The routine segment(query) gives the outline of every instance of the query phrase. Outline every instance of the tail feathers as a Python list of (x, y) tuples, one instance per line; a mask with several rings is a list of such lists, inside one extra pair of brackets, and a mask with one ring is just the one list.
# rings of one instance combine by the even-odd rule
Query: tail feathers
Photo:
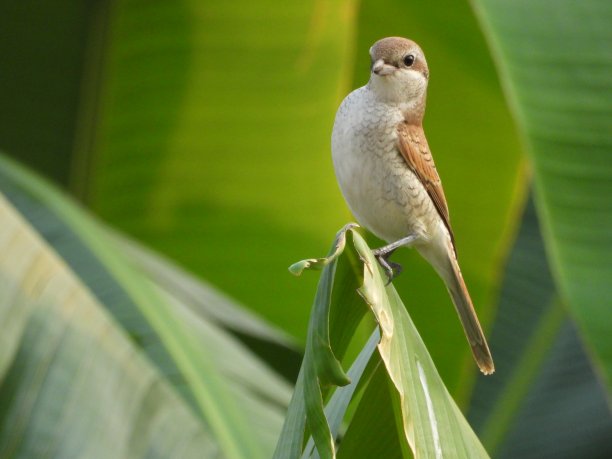
[(457, 261), (454, 255), (449, 255), (449, 263), (451, 269), (447, 271), (448, 275), (444, 279), (462, 324), (473, 354), (475, 360), (482, 373), (486, 375), (492, 374), (495, 370), (493, 360), (485, 337), (479, 322)]

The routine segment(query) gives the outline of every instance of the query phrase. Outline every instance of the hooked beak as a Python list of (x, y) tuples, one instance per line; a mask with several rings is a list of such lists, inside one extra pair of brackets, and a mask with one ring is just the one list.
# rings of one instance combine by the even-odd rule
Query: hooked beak
[(396, 67), (392, 65), (388, 64), (385, 63), (383, 59), (380, 59), (373, 63), (372, 68), (372, 72), (379, 76), (385, 76), (393, 73), (396, 69)]

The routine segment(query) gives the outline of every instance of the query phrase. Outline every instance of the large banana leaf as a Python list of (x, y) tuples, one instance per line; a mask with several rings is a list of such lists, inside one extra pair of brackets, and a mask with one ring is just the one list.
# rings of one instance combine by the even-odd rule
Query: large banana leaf
[(612, 168), (610, 122), (612, 118), (612, 58), (610, 54), (612, 7), (610, 2), (594, 1), (576, 2), (568, 0), (498, 2), (493, 0), (476, 0), (474, 4), (489, 39), (509, 101), (525, 139), (534, 168), (536, 200), (548, 254), (561, 298), (576, 321), (580, 334), (608, 389), (612, 391), (612, 323), (609, 319), (612, 271)]
[[(288, 401), (288, 387), (239, 342), (218, 326), (219, 318), (213, 321), (193, 302), (180, 295), (180, 290), (170, 291), (163, 285), (157, 285), (132, 267), (98, 225), (51, 187), (6, 159), (0, 160), (0, 188), (45, 236), (71, 266), (70, 275), (87, 284), (103, 303), (95, 302), (100, 314), (112, 316), (113, 333), (130, 338), (138, 359), (148, 362), (180, 398), (181, 402), (209, 432), (215, 450), (228, 457), (269, 457), (280, 429), (283, 407)], [(24, 376), (21, 384), (16, 385), (3, 401), (3, 405), (13, 398), (32, 398), (42, 391), (53, 394), (56, 389), (52, 382), (31, 388), (30, 376)], [(16, 327), (6, 350), (31, 347), (32, 335), (21, 335)], [(44, 429), (51, 419), (45, 413), (46, 405), (31, 415), (32, 426), (26, 422), (24, 428), (33, 428), (38, 421)], [(20, 259), (9, 234), (5, 242), (12, 251), (6, 251), (7, 263), (4, 276), (10, 276), (9, 265)], [(136, 430), (126, 447), (136, 442), (148, 442), (138, 432), (138, 424), (132, 419), (126, 419), (125, 426)], [(87, 361), (89, 348), (75, 343), (73, 350), (74, 358)], [(13, 329), (9, 324), (16, 320), (17, 309), (9, 309), (3, 316), (3, 328)], [(33, 436), (17, 440), (33, 444), (41, 442), (40, 432), (32, 431)], [(56, 400), (56, 410), (74, 410), (61, 397)], [(29, 361), (25, 367), (34, 374), (43, 368), (35, 361)], [(257, 329), (260, 337), (268, 332), (264, 325), (253, 325), (242, 329)], [(6, 306), (12, 306), (10, 290), (1, 289)], [(19, 292), (21, 277), (14, 275), (10, 287)], [(51, 435), (53, 441), (59, 442), (66, 431), (58, 431)], [(60, 361), (57, 372), (74, 363)], [(91, 371), (104, 372), (104, 368), (91, 363)], [(7, 366), (15, 355), (7, 354), (3, 364)], [(65, 390), (70, 390), (72, 382), (64, 380)], [(75, 371), (87, 371), (88, 367), (77, 367)], [(17, 377), (11, 372), (4, 381)], [(47, 333), (46, 327), (39, 325), (41, 333)], [(274, 333), (267, 335), (269, 339), (276, 340)], [(162, 265), (164, 271), (171, 271), (171, 267)], [(30, 317), (26, 314), (23, 323), (27, 324)], [(94, 416), (86, 411), (83, 418)], [(54, 253), (47, 248), (41, 252)], [(95, 400), (90, 403), (97, 410)]]
[(570, 458), (580, 457), (597, 458), (609, 457), (612, 453), (612, 418), (607, 407), (605, 390), (598, 378), (570, 318), (560, 303), (548, 266), (534, 206), (531, 200), (524, 213), (520, 230), (509, 259), (504, 269), (504, 281), (490, 340), (491, 348), (498, 360), (494, 378), (479, 378), (474, 388), (468, 418), (492, 456), (502, 458)]
[(159, 371), (140, 351), (80, 280), (4, 198), (0, 195), (0, 317), (3, 331), (0, 349), (0, 457), (27, 458), (48, 456), (101, 458), (116, 457), (219, 457), (218, 443), (209, 430), (176, 393)]
[(108, 23), (105, 75), (97, 111), (99, 123), (92, 126), (93, 150), (80, 151), (78, 155), (91, 158), (77, 174), (91, 179), (85, 183), (84, 200), (106, 220), (176, 259), (295, 335), (304, 337), (309, 292), (314, 286), (312, 279), (299, 283), (285, 274), (288, 263), (324, 246), (328, 235), (349, 218), (335, 184), (329, 157), (329, 132), (338, 98), (350, 67), (349, 42), (354, 6), (353, 1), (313, 1), (279, 3), (272, 1), (208, 2), (194, 1), (170, 2), (157, 0), (148, 2), (116, 1)]

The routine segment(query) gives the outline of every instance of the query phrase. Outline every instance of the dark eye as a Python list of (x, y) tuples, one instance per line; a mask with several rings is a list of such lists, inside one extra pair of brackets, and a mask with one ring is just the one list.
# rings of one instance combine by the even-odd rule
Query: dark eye
[(409, 67), (412, 66), (415, 60), (415, 56), (411, 54), (407, 54), (403, 59), (403, 63), (407, 66)]

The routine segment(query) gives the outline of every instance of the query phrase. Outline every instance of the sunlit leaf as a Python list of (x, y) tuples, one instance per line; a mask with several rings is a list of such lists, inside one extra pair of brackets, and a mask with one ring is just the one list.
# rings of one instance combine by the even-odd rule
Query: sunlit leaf
[(379, 345), (379, 351), (388, 373), (399, 396), (399, 400), (404, 439), (410, 446), (416, 457), (452, 457), (487, 458), (487, 454), (444, 385), (430, 356), (395, 289), (392, 285), (385, 287), (386, 277), (364, 240), (358, 234), (354, 234), (355, 248), (364, 262), (364, 283), (360, 292), (375, 314), (381, 330), (381, 341)]
[(181, 263), (303, 340), (308, 313), (308, 292), (316, 285), (314, 275), (298, 283), (286, 274), (286, 265), (327, 244), (327, 235), (348, 219), (329, 161), (329, 134), (339, 95), (351, 72), (350, 39), (356, 7), (354, 0), (284, 2), (243, 0), (238, 2), (164, 1), (130, 2), (121, 0), (114, 3), (107, 25), (104, 76), (95, 109), (97, 123), (90, 126), (93, 148), (80, 150), (82, 169), (73, 171), (83, 186), (85, 202), (105, 220)]
[[(400, 444), (409, 445), (417, 457), (488, 457), (485, 451), (445, 387), (422, 341), (393, 286), (385, 287), (386, 280), (363, 238), (348, 225), (338, 233), (327, 259), (315, 259), (302, 262), (296, 266), (324, 266), (312, 311), (305, 356), (300, 377), (294, 393), (275, 457), (297, 458), (302, 450), (303, 431), (307, 425), (311, 432), (318, 455), (323, 458), (336, 458), (335, 438), (328, 419), (323, 405), (322, 388), (323, 384), (346, 385), (348, 381), (334, 354), (327, 319), (331, 311), (346, 308), (341, 299), (333, 306), (331, 301), (336, 263), (343, 249), (346, 254), (357, 253), (361, 262), (363, 277), (360, 281), (359, 293), (372, 310), (379, 324), (381, 337), (378, 348), (393, 387), (401, 435)], [(346, 232), (352, 235), (354, 245), (345, 246)]]

